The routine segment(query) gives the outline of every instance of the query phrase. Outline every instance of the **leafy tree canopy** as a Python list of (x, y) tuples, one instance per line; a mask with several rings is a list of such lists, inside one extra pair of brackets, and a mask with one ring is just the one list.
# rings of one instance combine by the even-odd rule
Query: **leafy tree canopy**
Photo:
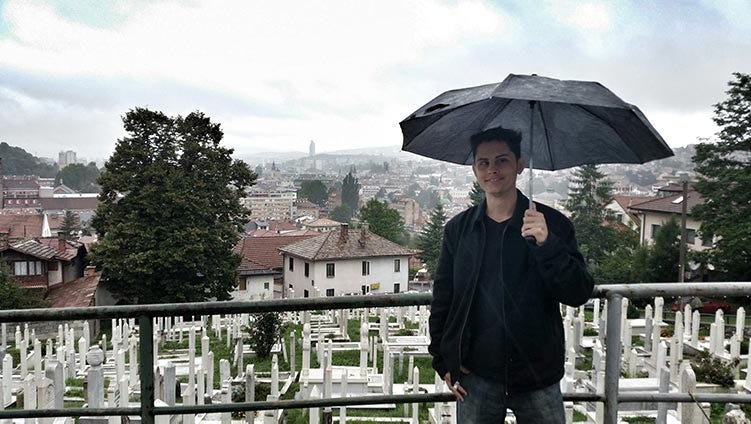
[(720, 129), (715, 143), (701, 143), (696, 146), (696, 153), (693, 158), (699, 178), (694, 188), (702, 196), (703, 204), (692, 209), (691, 214), (701, 221), (700, 235), (704, 239), (717, 237), (715, 246), (711, 250), (711, 262), (720, 273), (722, 278), (728, 281), (748, 281), (751, 277), (751, 246), (748, 241), (751, 237), (751, 74), (734, 73), (734, 79), (728, 82), (727, 99), (715, 105), (715, 114), (713, 119)]
[(41, 308), (49, 306), (48, 302), (42, 300), (41, 292), (38, 292), (23, 288), (19, 284), (13, 277), (11, 273), (8, 265), (4, 260), (0, 260), (0, 310), (18, 309), (37, 308)]
[(64, 237), (69, 240), (78, 239), (78, 233), (81, 229), (80, 221), (77, 215), (70, 211), (66, 211), (64, 217), (63, 222), (59, 230), (64, 233)]
[(98, 193), (101, 189), (96, 183), (100, 171), (93, 161), (86, 165), (80, 164), (69, 164), (56, 174), (55, 185), (63, 184), (77, 191), (87, 193)]
[(390, 208), (386, 202), (381, 202), (375, 199), (371, 199), (367, 203), (360, 211), (360, 219), (368, 223), (370, 231), (389, 240), (403, 245), (406, 244), (408, 238), (404, 227), (404, 222), (397, 210)]
[(119, 141), (98, 180), (102, 188), (99, 206), (92, 224), (101, 236), (92, 253), (93, 260), (103, 272), (104, 284), (115, 296), (132, 303), (152, 303), (201, 301), (212, 298), (226, 300), (236, 283), (236, 271), (241, 258), (232, 252), (247, 214), (239, 200), (256, 177), (246, 164), (231, 158), (233, 150), (219, 146), (223, 135), (219, 125), (200, 112), (194, 112), (186, 116), (169, 117), (161, 112), (137, 108), (126, 113), (123, 120), (127, 136)]
[(424, 262), (431, 276), (435, 276), (443, 240), (444, 227), (447, 219), (442, 203), (438, 202), (432, 210), (428, 223), (424, 226), (417, 239), (417, 248), (422, 251), (417, 257)]
[(304, 198), (320, 206), (324, 206), (328, 199), (328, 190), (321, 180), (307, 180), (301, 182), (301, 188), (297, 191), (298, 198)]
[(647, 260), (648, 278), (650, 282), (674, 282), (678, 281), (680, 246), (680, 227), (675, 219), (671, 219), (662, 225), (657, 231), (655, 235), (654, 244), (650, 249), (649, 255)]
[(350, 223), (353, 212), (343, 205), (340, 205), (333, 209), (329, 212), (328, 217), (333, 220), (343, 223)]
[(50, 178), (55, 176), (58, 170), (57, 164), (50, 164), (42, 162), (41, 160), (19, 147), (10, 146), (5, 142), (0, 142), (0, 157), (2, 164), (0, 171), (1, 175), (36, 175), (41, 177)]

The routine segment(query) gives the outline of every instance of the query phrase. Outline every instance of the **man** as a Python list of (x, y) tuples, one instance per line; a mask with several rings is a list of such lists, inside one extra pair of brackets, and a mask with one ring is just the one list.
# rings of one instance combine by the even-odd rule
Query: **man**
[(458, 423), (501, 423), (508, 408), (513, 411), (519, 423), (565, 423), (565, 418), (559, 382), (564, 372), (564, 339), (559, 303), (575, 306), (583, 304), (590, 298), (594, 283), (578, 250), (572, 223), (559, 212), (540, 203), (528, 208), (529, 200), (516, 189), (516, 180), (526, 164), (520, 156), (521, 135), (517, 132), (501, 128), (492, 128), (471, 137), (474, 159), (472, 168), (479, 185), (485, 190), (486, 200), (480, 205), (471, 207), (450, 220), (445, 227), (444, 239), (434, 284), (430, 321), (431, 344), (429, 348), (435, 370), (442, 376), (458, 400)]

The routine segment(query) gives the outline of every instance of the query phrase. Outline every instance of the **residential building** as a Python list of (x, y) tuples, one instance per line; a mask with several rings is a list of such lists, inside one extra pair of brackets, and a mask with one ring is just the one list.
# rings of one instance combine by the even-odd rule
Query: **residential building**
[(640, 229), (640, 245), (651, 245), (659, 228), (671, 219), (675, 219), (680, 225), (683, 202), (687, 202), (686, 241), (688, 248), (699, 252), (713, 246), (713, 240), (701, 240), (696, 234), (702, 223), (691, 214), (694, 206), (702, 204), (702, 199), (696, 191), (689, 189), (687, 199), (684, 199), (682, 193), (673, 193), (631, 206), (630, 209), (639, 217)]
[(324, 233), (319, 236), (298, 242), (279, 249), (283, 253), (284, 263), (284, 285), (288, 297), (338, 296), (336, 295), (399, 292), (406, 291), (408, 279), (408, 261), (412, 251), (383, 238), (365, 229), (349, 229), (348, 224), (342, 224), (339, 229)]
[(22, 176), (12, 175), (2, 177), (2, 208), (38, 208), (40, 204), (40, 185), (37, 176)]
[(341, 227), (341, 223), (337, 221), (326, 218), (321, 218), (316, 220), (309, 222), (303, 224), (302, 227), (306, 229), (312, 230), (318, 232), (326, 232), (335, 230)]
[(85, 266), (86, 248), (80, 243), (64, 239), (62, 233), (55, 237), (22, 240), (14, 243), (8, 242), (5, 234), (0, 234), (0, 257), (8, 263), (12, 275), (23, 287), (49, 289), (59, 284), (71, 281), (81, 277)]
[(251, 192), (241, 200), (244, 206), (250, 210), (250, 215), (253, 218), (272, 219), (282, 220), (280, 219), (293, 220), (296, 216), (294, 204), (297, 199), (297, 195), (295, 191), (278, 190), (280, 191)]
[(407, 197), (402, 197), (393, 202), (390, 206), (391, 207), (398, 211), (404, 222), (405, 228), (407, 231), (418, 232), (422, 227), (424, 220), (419, 203), (414, 199)]
[(58, 165), (60, 169), (64, 168), (65, 166), (77, 163), (76, 151), (69, 150), (67, 151), (60, 151), (58, 158)]
[(283, 257), (279, 252), (279, 248), (319, 235), (314, 232), (308, 232), (301, 235), (270, 234), (266, 233), (259, 237), (243, 237), (235, 247), (234, 251), (242, 256), (242, 261), (238, 269), (239, 274), (237, 288), (231, 293), (233, 300), (249, 300), (267, 298), (281, 298), (283, 292), (282, 277)]
[(318, 218), (320, 210), (319, 206), (312, 202), (306, 199), (299, 199), (294, 203), (296, 219), (305, 216), (310, 216), (314, 218)]
[(635, 231), (638, 231), (640, 226), (640, 219), (631, 208), (641, 203), (655, 199), (655, 196), (638, 196), (616, 195), (611, 203), (609, 203), (606, 207), (613, 215), (618, 222)]

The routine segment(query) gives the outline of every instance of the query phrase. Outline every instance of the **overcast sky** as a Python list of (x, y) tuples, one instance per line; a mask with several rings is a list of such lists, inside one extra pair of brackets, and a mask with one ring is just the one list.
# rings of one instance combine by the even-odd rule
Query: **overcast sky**
[(226, 144), (241, 154), (263, 151), (307, 151), (310, 140), (315, 140), (318, 152), (360, 147), (398, 145), (402, 142), (398, 122), (444, 90), (502, 81), (509, 73), (543, 75), (555, 78), (599, 81), (629, 103), (637, 104), (671, 147), (682, 146), (713, 134), (712, 105), (722, 100), (732, 71), (751, 72), (751, 2), (744, 0), (700, 1), (460, 1), (352, 0), (198, 1), (0, 0), (0, 140), (38, 155), (57, 158), (57, 151), (71, 149), (90, 160), (110, 156), (118, 138), (123, 136), (121, 117), (128, 109), (143, 105), (172, 115), (201, 110), (223, 126)]

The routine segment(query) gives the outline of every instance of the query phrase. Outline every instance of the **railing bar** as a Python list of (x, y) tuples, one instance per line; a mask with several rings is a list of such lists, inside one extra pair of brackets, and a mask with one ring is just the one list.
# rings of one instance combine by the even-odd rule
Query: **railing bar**
[(621, 351), (621, 314), (622, 296), (618, 293), (611, 293), (608, 295), (607, 316), (606, 343), (606, 360), (604, 381), (605, 389), (604, 420), (606, 424), (618, 424), (618, 390), (620, 373)]
[(6, 410), (0, 410), (0, 419), (21, 418), (35, 418), (58, 417), (104, 416), (135, 416), (140, 415), (140, 408), (134, 407), (126, 408), (76, 408), (54, 409), (46, 409), (26, 410), (22, 409)]
[(631, 299), (656, 297), (660, 296), (665, 297), (690, 296), (747, 296), (751, 295), (751, 282), (743, 282), (679, 283), (672, 282), (670, 283), (651, 283), (599, 285), (595, 286), (592, 297), (607, 297), (608, 293), (618, 293)]
[(141, 316), (139, 319), (139, 356), (139, 370), (141, 393), (141, 424), (154, 424), (155, 419), (154, 410), (155, 395), (154, 390), (154, 386), (153, 335), (153, 325), (152, 318), (148, 316)]
[(0, 311), (0, 323), (7, 322), (57, 321), (70, 320), (118, 318), (138, 318), (145, 315), (150, 317), (165, 316), (176, 316), (188, 313), (198, 315), (302, 311), (324, 309), (339, 309), (428, 305), (432, 298), (430, 293), (419, 294), (396, 294), (361, 296), (343, 296), (314, 298), (274, 299), (251, 301), (238, 301), (134, 305), (33, 309)]

